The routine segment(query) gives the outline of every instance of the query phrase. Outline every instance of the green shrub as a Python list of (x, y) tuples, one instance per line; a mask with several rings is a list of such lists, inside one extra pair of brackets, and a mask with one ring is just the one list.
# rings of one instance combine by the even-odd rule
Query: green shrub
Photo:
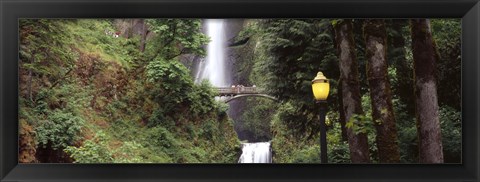
[(103, 131), (99, 131), (93, 139), (85, 141), (82, 146), (78, 147), (70, 146), (63, 150), (68, 154), (74, 159), (76, 163), (139, 163), (144, 162), (142, 151), (143, 151), (143, 146), (139, 144), (134, 141), (129, 141), (123, 142), (122, 146), (115, 149), (110, 148), (108, 143), (111, 139)]
[(188, 94), (188, 98), (190, 110), (191, 111), (193, 115), (201, 115), (206, 114), (206, 113), (211, 111), (218, 106), (215, 102), (214, 98), (215, 94), (210, 84), (207, 80), (203, 80), (199, 85), (194, 85), (192, 90)]
[(64, 148), (68, 146), (73, 144), (76, 140), (80, 138), (79, 134), (85, 122), (81, 117), (77, 116), (72, 113), (61, 110), (56, 110), (50, 113), (49, 113), (46, 120), (41, 121), (36, 129), (38, 145), (46, 148), (48, 144), (51, 144), (51, 147), (55, 150), (60, 148)]
[(440, 115), (440, 120), (442, 135), (444, 158), (445, 162), (452, 163), (459, 163), (461, 162), (462, 140), (462, 132), (461, 123), (462, 121), (461, 116), (461, 112), (454, 109), (454, 108), (448, 106), (440, 107), (439, 113)]
[(320, 163), (320, 147), (319, 145), (316, 145), (312, 146), (308, 146), (300, 147), (303, 148), (293, 154), (292, 163)]
[(110, 163), (114, 162), (113, 155), (111, 151), (108, 147), (108, 145), (105, 132), (99, 131), (93, 139), (85, 141), (81, 147), (68, 146), (63, 150), (72, 157), (75, 161), (75, 163)]

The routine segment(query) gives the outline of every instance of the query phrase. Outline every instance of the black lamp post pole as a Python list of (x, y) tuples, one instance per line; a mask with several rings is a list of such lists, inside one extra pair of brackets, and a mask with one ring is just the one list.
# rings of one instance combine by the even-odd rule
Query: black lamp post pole
[(327, 108), (327, 102), (325, 101), (317, 101), (317, 105), (318, 103), (320, 107), (320, 114), (319, 112), (320, 118), (320, 145), (321, 149), (320, 151), (321, 163), (328, 163), (327, 156), (327, 150), (326, 131), (326, 125), (325, 120)]

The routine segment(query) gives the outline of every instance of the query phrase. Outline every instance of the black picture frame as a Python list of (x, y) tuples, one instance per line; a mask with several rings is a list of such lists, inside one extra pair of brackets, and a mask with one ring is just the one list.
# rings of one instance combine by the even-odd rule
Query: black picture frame
[[(164, 0), (158, 1), (144, 0), (140, 1), (130, 0), (98, 0), (36, 0), (0, 0), (0, 19), (1, 33), (0, 41), (1, 53), (0, 70), (0, 181), (171, 181), (442, 181), (469, 182), (479, 181), (479, 130), (479, 82), (480, 6), (479, 0), (300, 0)], [(462, 164), (391, 164), (258, 164), (75, 164), (18, 164), (18, 157), (18, 42), (18, 18), (164, 18), (166, 17), (185, 18), (353, 18), (462, 18), (462, 106), (463, 130)]]

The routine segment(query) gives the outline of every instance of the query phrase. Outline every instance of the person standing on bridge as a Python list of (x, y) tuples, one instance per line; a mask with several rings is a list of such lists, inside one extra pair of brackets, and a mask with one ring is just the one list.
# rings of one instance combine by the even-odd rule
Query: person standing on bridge
[(240, 88), (241, 90), (241, 85), (237, 85), (236, 88), (237, 86), (236, 92), (239, 94), (241, 92)]

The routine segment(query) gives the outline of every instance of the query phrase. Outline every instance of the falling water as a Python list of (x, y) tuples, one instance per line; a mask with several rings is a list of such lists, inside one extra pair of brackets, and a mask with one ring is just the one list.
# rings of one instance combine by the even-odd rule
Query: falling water
[(246, 143), (242, 144), (243, 146), (242, 150), (242, 154), (239, 159), (238, 163), (271, 163), (271, 159), (272, 159), (271, 153), (270, 142), (260, 142), (258, 143)]
[(218, 19), (209, 19), (205, 21), (206, 25), (206, 33), (210, 38), (211, 40), (207, 47), (207, 52), (206, 59), (200, 63), (199, 68), (196, 74), (195, 82), (198, 83), (205, 79), (209, 80), (213, 86), (222, 87), (228, 86), (225, 63), (226, 36), (225, 33), (224, 20)]

